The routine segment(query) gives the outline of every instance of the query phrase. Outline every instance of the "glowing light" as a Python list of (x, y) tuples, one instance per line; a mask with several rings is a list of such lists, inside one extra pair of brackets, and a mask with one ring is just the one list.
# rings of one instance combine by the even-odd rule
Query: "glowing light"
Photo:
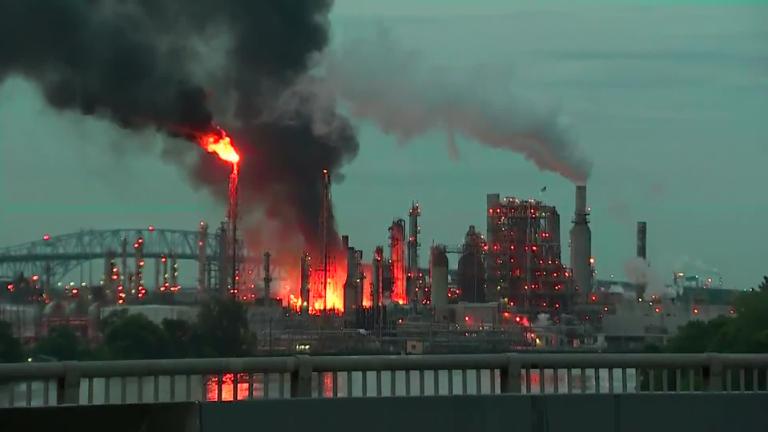
[(289, 298), (289, 307), (294, 311), (298, 313), (301, 312), (302, 306), (302, 301), (300, 297), (297, 297), (290, 293)]
[(405, 260), (405, 249), (403, 239), (405, 235), (404, 230), (404, 226), (398, 223), (394, 223), (390, 229), (391, 253), (392, 287), (391, 298), (393, 302), (404, 305), (407, 301), (406, 295)]
[(368, 263), (364, 263), (362, 266), (363, 279), (362, 284), (363, 284), (362, 307), (371, 307), (373, 302), (372, 297), (372, 264)]
[(214, 131), (204, 134), (198, 138), (200, 144), (207, 152), (216, 154), (221, 160), (228, 162), (234, 166), (238, 164), (241, 157), (233, 145), (231, 139), (224, 130), (217, 128)]
[(246, 373), (240, 373), (237, 377), (237, 384), (235, 384), (235, 376), (231, 373), (221, 375), (221, 394), (218, 393), (219, 384), (217, 376), (212, 376), (207, 379), (205, 384), (207, 401), (224, 401), (243, 400), (248, 399), (248, 385), (249, 375)]
[(148, 230), (148, 231), (152, 232), (155, 231), (155, 227), (153, 225), (149, 225)]
[[(344, 284), (346, 280), (346, 253), (340, 250), (338, 251), (329, 251), (329, 256), (327, 262), (327, 271), (323, 270), (322, 265), (312, 269), (310, 280), (309, 294), (310, 298), (308, 304), (310, 313), (314, 315), (318, 315), (325, 311), (340, 314), (344, 312), (343, 292)], [(327, 285), (323, 285), (327, 279)]]
[(51, 237), (49, 234), (44, 234), (42, 238), (45, 241), (49, 241)]

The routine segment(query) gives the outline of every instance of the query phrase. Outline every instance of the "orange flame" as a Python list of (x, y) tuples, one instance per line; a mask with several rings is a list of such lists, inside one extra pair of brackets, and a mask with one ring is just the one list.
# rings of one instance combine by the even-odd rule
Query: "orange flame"
[[(313, 268), (310, 280), (310, 293), (309, 310), (311, 314), (316, 315), (323, 313), (329, 313), (340, 314), (344, 312), (344, 296), (343, 292), (346, 279), (346, 255), (340, 251), (336, 252), (329, 252), (328, 267), (327, 273), (323, 271), (321, 264), (318, 268)], [(327, 276), (327, 285), (324, 286), (324, 282)]]
[(214, 131), (201, 135), (198, 139), (201, 146), (209, 153), (214, 153), (222, 160), (231, 163), (235, 168), (240, 160), (240, 156), (233, 144), (231, 139), (224, 130), (217, 128)]

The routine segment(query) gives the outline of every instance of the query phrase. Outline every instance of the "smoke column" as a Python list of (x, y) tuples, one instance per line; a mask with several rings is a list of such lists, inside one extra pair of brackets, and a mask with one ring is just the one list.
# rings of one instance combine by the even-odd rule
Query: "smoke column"
[(504, 89), (470, 74), (463, 76), (451, 76), (449, 70), (429, 68), (423, 61), (423, 55), (402, 49), (385, 33), (379, 33), (377, 37), (365, 38), (342, 45), (337, 52), (327, 54), (322, 72), (327, 80), (321, 83), (327, 87), (317, 92), (325, 92), (327, 98), (337, 97), (346, 102), (353, 116), (373, 121), (385, 132), (392, 134), (405, 141), (434, 130), (446, 131), (449, 153), (454, 158), (456, 153), (454, 134), (460, 134), (491, 147), (509, 150), (521, 154), (543, 170), (556, 172), (578, 184), (584, 184), (589, 176), (591, 165), (571, 139), (557, 113), (537, 108), (534, 104), (515, 98)]
[[(352, 125), (336, 112), (334, 104), (323, 103), (323, 111), (312, 113), (288, 113), (278, 119), (264, 114), (274, 111), (273, 101), (309, 69), (312, 55), (323, 50), (328, 41), (328, 16), (331, 0), (199, 0), (191, 2), (172, 0), (0, 0), (0, 82), (10, 75), (20, 75), (37, 83), (51, 106), (104, 118), (127, 130), (154, 129), (173, 137), (194, 141), (200, 136), (215, 130), (214, 117), (231, 134), (243, 158), (240, 167), (241, 212), (246, 228), (258, 212), (278, 221), (279, 231), (300, 237), (302, 244), (317, 245), (320, 213), (320, 171), (327, 169), (334, 173), (359, 150)], [(224, 202), (227, 197), (226, 181), (229, 167), (190, 144), (185, 151), (200, 154), (195, 165), (188, 168), (193, 179), (212, 190)], [(164, 151), (182, 163), (185, 146), (169, 145)], [(321, 115), (328, 127), (318, 131), (313, 115)], [(222, 46), (212, 51), (209, 46), (214, 39)], [(332, 238), (338, 238), (333, 227)]]

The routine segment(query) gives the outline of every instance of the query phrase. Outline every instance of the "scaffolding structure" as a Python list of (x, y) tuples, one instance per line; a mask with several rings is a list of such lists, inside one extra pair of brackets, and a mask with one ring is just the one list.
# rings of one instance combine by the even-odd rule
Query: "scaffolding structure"
[(487, 252), (486, 265), (487, 269), (486, 300), (491, 301), (496, 300), (505, 302), (520, 312), (534, 316), (544, 313), (556, 316), (569, 311), (572, 305), (573, 287), (573, 276), (571, 270), (563, 265), (561, 260), (560, 217), (555, 207), (533, 199), (523, 200), (512, 197), (501, 199), (499, 194), (489, 194), (487, 198)]

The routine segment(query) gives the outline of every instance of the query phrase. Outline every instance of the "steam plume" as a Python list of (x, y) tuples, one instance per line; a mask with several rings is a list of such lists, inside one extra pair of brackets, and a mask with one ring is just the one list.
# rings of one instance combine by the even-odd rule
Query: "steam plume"
[(405, 141), (433, 130), (444, 130), (449, 138), (449, 151), (454, 155), (453, 134), (461, 134), (488, 146), (517, 152), (533, 162), (541, 169), (558, 173), (578, 184), (586, 183), (592, 165), (572, 141), (557, 113), (541, 109), (532, 104), (514, 97), (502, 88), (486, 83), (474, 76), (452, 76), (445, 70), (430, 69), (421, 59), (420, 55), (401, 49), (384, 33), (375, 38), (364, 39), (344, 45), (338, 52), (329, 54), (326, 59), (325, 69), (327, 92), (340, 98), (347, 103), (353, 116), (371, 120), (383, 130)]

